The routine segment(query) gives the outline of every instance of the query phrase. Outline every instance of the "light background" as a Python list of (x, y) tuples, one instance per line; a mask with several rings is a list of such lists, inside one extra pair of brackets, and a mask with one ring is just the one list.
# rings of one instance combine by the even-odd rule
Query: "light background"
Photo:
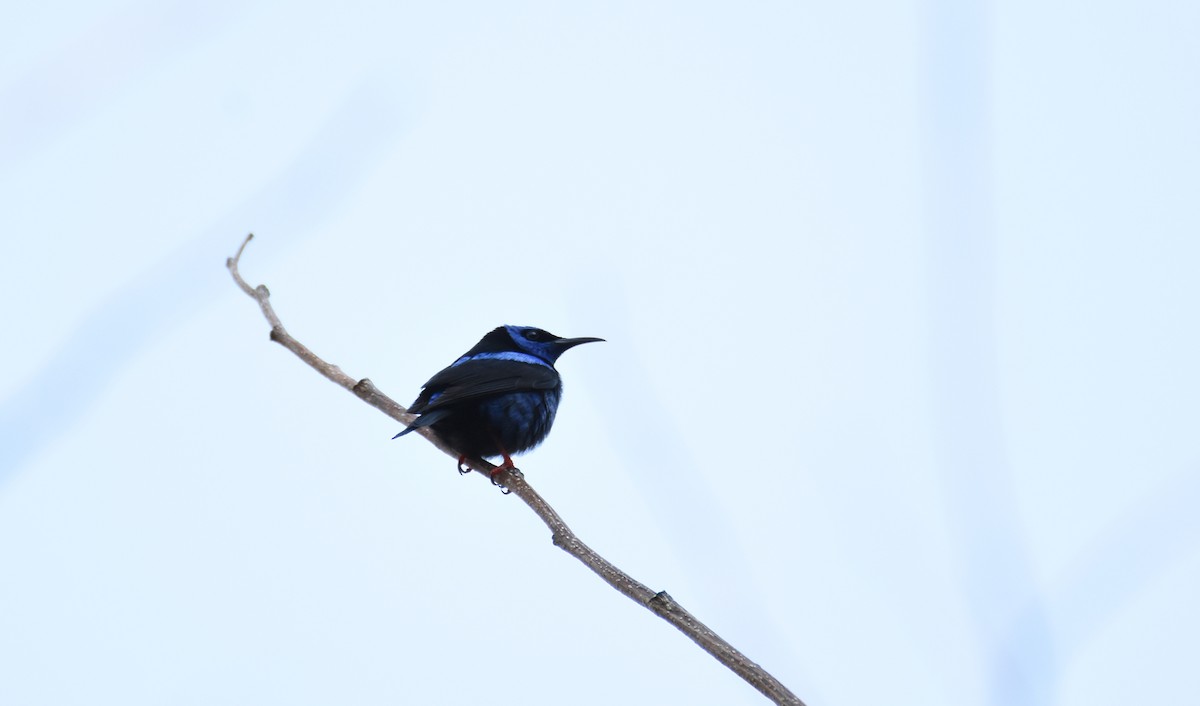
[(555, 547), (533, 515), (417, 438), (390, 441), (398, 426), (268, 343), (266, 323), (223, 268), (247, 231), (257, 234), (242, 263), (249, 281), (267, 283), (288, 329), (322, 356), (407, 403), (424, 380), (501, 322), (609, 339), (560, 360), (567, 391), (554, 434), (520, 466), (585, 541), (649, 586), (667, 591), (811, 704), (1187, 704), (1200, 702), (1200, 335), (1200, 43), (1200, 4), (1192, 2), (648, 3), (285, 3), (8, 2), (0, 17), (0, 704), (755, 704), (763, 699), (677, 633), (611, 590)]

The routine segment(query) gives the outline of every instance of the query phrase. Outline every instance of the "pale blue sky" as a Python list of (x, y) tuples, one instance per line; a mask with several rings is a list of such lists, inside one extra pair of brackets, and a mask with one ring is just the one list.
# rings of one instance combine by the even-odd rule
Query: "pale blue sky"
[(519, 464), (583, 539), (650, 587), (664, 589), (813, 705), (1196, 703), (1200, 643), (1200, 333), (1200, 93), (1197, 3), (927, 3), (904, 4), (520, 3), (10, 3), (0, 10), (0, 314), (7, 335), (0, 353), (0, 704), (761, 704), (760, 696), (667, 626), (614, 592), (556, 548), (530, 513), (416, 438), (389, 441), (398, 427), (268, 342), (266, 323), (222, 266), (249, 230), (258, 234), (242, 265), (247, 279), (268, 284), (287, 327), (319, 354), (408, 403), (424, 380), (501, 322), (608, 339), (562, 358), (566, 395), (551, 439)]

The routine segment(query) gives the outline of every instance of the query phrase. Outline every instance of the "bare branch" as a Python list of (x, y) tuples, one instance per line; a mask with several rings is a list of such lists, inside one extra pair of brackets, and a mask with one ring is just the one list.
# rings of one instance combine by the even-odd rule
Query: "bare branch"
[[(761, 667), (749, 659), (688, 612), (665, 592), (655, 592), (626, 574), (590, 548), (577, 537), (557, 513), (527, 482), (518, 469), (499, 472), (495, 478), (504, 488), (524, 501), (551, 530), (553, 543), (583, 563), (610, 585), (677, 628), (720, 662), (777, 704), (804, 706), (803, 702)], [(252, 287), (239, 275), (238, 264), (247, 244), (254, 237), (249, 234), (235, 256), (227, 259), (227, 265), (237, 285), (258, 303), (271, 328), (270, 338), (292, 352), (324, 376), (402, 424), (409, 424), (416, 416), (377, 389), (369, 379), (354, 380), (337, 367), (321, 359), (287, 332), (269, 301), (269, 292), (265, 286)], [(426, 426), (418, 431), (445, 453), (457, 460), (461, 455)], [(467, 466), (489, 478), (496, 467), (483, 459), (466, 459)]]

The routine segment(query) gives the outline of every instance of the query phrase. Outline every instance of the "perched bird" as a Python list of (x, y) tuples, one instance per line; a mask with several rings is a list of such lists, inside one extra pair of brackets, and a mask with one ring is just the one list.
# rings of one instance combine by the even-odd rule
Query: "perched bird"
[(465, 473), (463, 462), (470, 457), (504, 457), (504, 463), (492, 475), (514, 467), (511, 456), (534, 448), (546, 438), (552, 426), (563, 389), (561, 379), (553, 365), (561, 354), (574, 346), (604, 340), (599, 338), (561, 338), (539, 328), (508, 325), (495, 328), (452, 364), (429, 379), (408, 411), (421, 415), (393, 439), (423, 427), (430, 427), (459, 453), (459, 471)]

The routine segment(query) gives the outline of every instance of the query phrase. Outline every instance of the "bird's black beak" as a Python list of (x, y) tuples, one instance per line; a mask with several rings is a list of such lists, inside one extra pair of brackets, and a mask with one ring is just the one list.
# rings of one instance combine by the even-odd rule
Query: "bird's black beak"
[(559, 349), (564, 351), (581, 344), (596, 342), (604, 342), (605, 339), (593, 337), (580, 337), (578, 338), (560, 338), (555, 341), (555, 344)]

